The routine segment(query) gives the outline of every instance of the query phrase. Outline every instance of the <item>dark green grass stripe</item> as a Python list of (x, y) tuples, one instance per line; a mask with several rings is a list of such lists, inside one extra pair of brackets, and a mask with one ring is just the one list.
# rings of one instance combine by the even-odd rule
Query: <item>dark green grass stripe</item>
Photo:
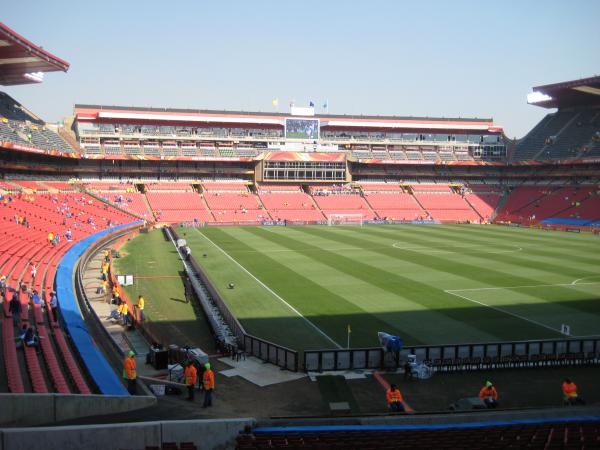
[[(579, 262), (584, 262), (591, 265), (599, 263), (586, 258), (580, 258), (575, 255), (561, 255), (551, 252), (539, 251), (532, 247), (527, 247), (526, 252), (502, 253), (488, 253), (477, 250), (466, 249), (452, 242), (457, 242), (494, 247), (498, 246), (505, 247), (513, 246), (505, 242), (490, 241), (490, 239), (478, 238), (473, 238), (470, 233), (465, 232), (461, 234), (441, 229), (430, 230), (425, 233), (429, 239), (435, 239), (434, 248), (436, 243), (442, 244), (444, 248), (454, 249), (463, 254), (480, 258), (487, 258), (510, 265), (536, 269), (559, 275), (571, 276), (573, 279), (597, 275), (599, 273), (575, 267), (570, 266), (568, 261)], [(553, 258), (554, 260), (563, 259), (564, 263), (560, 265), (538, 260), (533, 260), (527, 257), (528, 254), (538, 255)], [(366, 228), (365, 234), (376, 236), (382, 236), (384, 232), (371, 228)], [(423, 237), (423, 233), (416, 231), (409, 232), (411, 237)], [(390, 236), (389, 232), (384, 235)]]
[[(548, 329), (536, 326), (524, 320), (515, 321), (512, 317), (491, 308), (483, 307), (465, 307), (465, 301), (425, 284), (400, 275), (384, 271), (337, 253), (326, 250), (310, 244), (310, 236), (325, 238), (351, 245), (364, 245), (367, 250), (370, 242), (357, 238), (347, 239), (322, 228), (304, 227), (294, 229), (309, 236), (306, 240), (300, 241), (278, 234), (257, 228), (247, 229), (251, 232), (287, 248), (292, 249), (306, 255), (347, 274), (370, 283), (374, 283), (380, 288), (392, 293), (401, 292), (403, 296), (409, 298), (425, 307), (487, 333), (497, 336), (501, 339), (513, 339), (517, 336), (554, 337), (559, 333), (553, 333)], [(394, 258), (393, 252), (379, 251), (379, 253)], [(444, 271), (448, 268), (436, 264), (436, 269)], [(415, 262), (407, 257), (407, 262)], [(318, 254), (311, 250), (319, 249)], [(513, 320), (506, 321), (508, 317)]]
[[(451, 273), (456, 276), (466, 278), (493, 286), (504, 287), (532, 285), (541, 284), (538, 280), (507, 274), (493, 269), (488, 266), (481, 267), (460, 261), (460, 257), (453, 259), (439, 255), (431, 256), (416, 251), (406, 250), (401, 250), (391, 247), (387, 249), (373, 249), (372, 251), (386, 256), (422, 266), (429, 270), (436, 270)], [(334, 230), (322, 228), (304, 227), (299, 230), (308, 234), (329, 239), (335, 241), (368, 249), (372, 241), (361, 239), (358, 233), (352, 233), (352, 235), (343, 235)], [(434, 249), (428, 240), (413, 238), (408, 239), (403, 235), (404, 240), (413, 244)], [(525, 293), (525, 289), (511, 288), (513, 290), (538, 299), (545, 300), (543, 293), (531, 292), (531, 288)], [(575, 307), (584, 311), (593, 313), (596, 309), (592, 303), (578, 302)], [(556, 288), (564, 298), (568, 299), (572, 293), (569, 289), (557, 286)], [(371, 233), (367, 229), (362, 232)]]
[[(371, 342), (376, 343), (376, 331), (394, 328), (389, 324), (381, 320), (338, 295), (285, 266), (263, 252), (259, 257), (255, 253), (248, 250), (255, 250), (235, 237), (217, 228), (201, 231), (233, 257), (249, 271), (296, 308), (306, 317), (342, 346), (346, 339), (347, 324), (354, 325), (353, 332), (353, 339), (362, 342)], [(419, 344), (424, 342), (413, 336), (406, 336), (409, 341)], [(248, 232), (257, 229), (248, 227)], [(390, 332), (398, 332), (401, 330), (397, 329)]]

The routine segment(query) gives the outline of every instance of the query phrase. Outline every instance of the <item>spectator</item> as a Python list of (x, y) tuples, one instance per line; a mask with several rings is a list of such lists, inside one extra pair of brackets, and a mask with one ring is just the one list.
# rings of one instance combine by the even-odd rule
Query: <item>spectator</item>
[(412, 380), (414, 376), (413, 372), (412, 367), (409, 361), (407, 360), (404, 365), (404, 380)]
[(27, 324), (23, 324), (21, 329), (18, 335), (15, 339), (18, 342), (16, 343), (22, 345), (29, 327), (28, 326)]
[(33, 327), (28, 327), (23, 337), (23, 341), (26, 347), (34, 347), (39, 354), (40, 337), (37, 330), (37, 329)]
[(496, 390), (492, 382), (487, 381), (484, 387), (482, 387), (479, 393), (479, 397), (485, 404), (487, 408), (496, 408), (498, 405), (498, 395)]
[(1, 275), (0, 278), (0, 293), (2, 296), (2, 297), (6, 298), (6, 277), (5, 275)]
[(108, 319), (122, 320), (121, 319), (121, 314), (123, 306), (126, 303), (122, 302), (123, 303), (119, 304), (117, 308), (111, 311), (111, 313), (108, 317)]
[(206, 408), (212, 406), (212, 394), (215, 387), (215, 382), (214, 373), (211, 369), (210, 363), (205, 363), (205, 369), (203, 375), (203, 383), (204, 395), (203, 408)]
[(50, 304), (52, 312), (52, 316), (53, 316), (55, 322), (58, 322), (58, 300), (57, 295), (55, 291), (51, 292)]
[(130, 350), (124, 362), (123, 378), (127, 380), (127, 389), (130, 395), (135, 395), (136, 393), (137, 374), (136, 367), (135, 353)]
[(562, 382), (563, 402), (566, 405), (571, 405), (571, 406), (579, 404), (584, 405), (585, 401), (580, 397), (578, 396), (576, 384), (568, 378), (567, 378)]
[(31, 295), (31, 300), (34, 305), (42, 306), (41, 305), (41, 300), (38, 292), (34, 289)]
[(403, 402), (403, 398), (401, 392), (395, 384), (392, 384), (386, 393), (386, 398), (388, 405), (389, 409), (393, 412), (404, 412), (405, 410)]
[(21, 321), (21, 317), (22, 307), (20, 302), (18, 290), (14, 288), (12, 297), (9, 303), (9, 311), (13, 318), (13, 322), (16, 327), (20, 326)]
[(185, 381), (188, 391), (188, 396), (187, 400), (192, 401), (194, 400), (194, 396), (197, 378), (197, 370), (192, 361), (188, 361), (184, 373)]
[(35, 279), (37, 272), (37, 266), (34, 264), (32, 264), (31, 267), (31, 271), (32, 281), (35, 281)]

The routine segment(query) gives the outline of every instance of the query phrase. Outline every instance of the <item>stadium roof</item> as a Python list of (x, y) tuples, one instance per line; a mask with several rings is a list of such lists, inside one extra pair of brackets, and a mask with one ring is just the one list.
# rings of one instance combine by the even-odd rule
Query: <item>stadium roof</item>
[(528, 103), (546, 108), (564, 108), (588, 106), (600, 106), (600, 75), (592, 77), (552, 84), (534, 87), (532, 93), (528, 95)]
[(34, 83), (38, 83), (43, 81), (43, 72), (61, 71), (66, 72), (70, 66), (69, 63), (53, 55), (41, 47), (34, 44), (9, 28), (4, 23), (0, 22), (0, 85), (16, 85)]
[[(75, 117), (81, 121), (125, 122), (129, 121), (136, 122), (161, 122), (166, 124), (187, 123), (199, 125), (203, 123), (224, 124), (252, 124), (260, 126), (284, 126), (286, 118), (299, 118), (285, 112), (256, 112), (159, 108), (148, 108), (93, 105), (75, 104)], [(346, 128), (385, 128), (408, 129), (416, 128), (470, 130), (500, 132), (502, 128), (494, 125), (492, 119), (470, 118), (440, 118), (401, 116), (380, 116), (316, 114), (314, 116), (301, 118), (319, 118), (322, 126)]]

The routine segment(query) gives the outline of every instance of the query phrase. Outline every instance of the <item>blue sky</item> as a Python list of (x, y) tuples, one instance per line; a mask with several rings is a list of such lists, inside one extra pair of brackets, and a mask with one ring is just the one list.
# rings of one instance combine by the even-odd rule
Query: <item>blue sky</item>
[(331, 113), (452, 117), (492, 117), (512, 137), (522, 137), (547, 111), (526, 104), (526, 96), (533, 86), (600, 74), (600, 2), (591, 0), (548, 1), (349, 1), (238, 1), (218, 2), (190, 1), (36, 1), (4, 3), (0, 18), (7, 26), (71, 63), (70, 72), (47, 74), (44, 84), (2, 88), (49, 122), (71, 114), (74, 103), (185, 108), (273, 111), (272, 98), (280, 98), (279, 111), (284, 111), (292, 98), (299, 106), (313, 100), (319, 106), (328, 98)]

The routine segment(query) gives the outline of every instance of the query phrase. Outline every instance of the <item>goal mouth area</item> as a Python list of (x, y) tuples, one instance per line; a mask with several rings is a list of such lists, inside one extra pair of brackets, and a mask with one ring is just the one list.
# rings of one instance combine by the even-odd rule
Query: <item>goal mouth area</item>
[(357, 225), (362, 226), (364, 222), (365, 218), (362, 214), (330, 214), (327, 218), (327, 226), (342, 225)]

